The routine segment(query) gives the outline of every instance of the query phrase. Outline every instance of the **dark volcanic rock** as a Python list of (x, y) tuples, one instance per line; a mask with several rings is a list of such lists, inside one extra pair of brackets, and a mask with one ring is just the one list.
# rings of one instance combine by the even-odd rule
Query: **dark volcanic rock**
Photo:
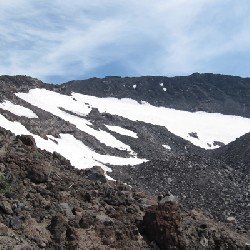
[[(142, 220), (142, 213), (139, 208), (139, 203), (136, 199), (136, 193), (128, 191), (127, 187), (120, 183), (110, 182), (106, 180), (102, 170), (97, 167), (92, 170), (78, 170), (73, 168), (67, 160), (57, 153), (52, 154), (26, 145), (10, 133), (1, 128), (1, 145), (8, 144), (8, 149), (0, 159), (4, 167), (0, 168), (0, 184), (5, 184), (0, 186), (0, 234), (6, 238), (0, 237), (0, 245), (10, 249), (15, 246), (21, 249), (38, 249), (42, 248), (55, 249), (151, 249), (148, 243), (138, 233), (137, 220)], [(6, 179), (9, 172), (13, 175), (13, 179)]]
[(22, 136), (17, 136), (17, 139), (20, 139), (25, 145), (33, 147), (36, 147), (35, 139), (30, 135), (20, 135)]
[(49, 177), (50, 171), (51, 170), (49, 165), (47, 164), (41, 164), (43, 165), (38, 164), (37, 165), (33, 165), (30, 167), (28, 166), (27, 176), (32, 182), (39, 183), (47, 182)]
[(109, 174), (115, 179), (119, 179), (129, 184), (135, 188), (146, 191), (151, 194), (157, 195), (170, 193), (178, 198), (184, 207), (191, 209), (196, 207), (201, 209), (211, 216), (222, 221), (226, 221), (227, 217), (232, 216), (237, 218), (237, 225), (242, 226), (249, 229), (250, 222), (249, 211), (250, 213), (249, 200), (249, 188), (250, 182), (248, 174), (244, 174), (242, 171), (231, 168), (223, 162), (218, 160), (206, 158), (199, 156), (191, 155), (173, 156), (173, 155), (163, 160), (155, 160), (147, 162), (137, 166), (125, 166), (121, 168), (113, 167), (113, 172)]
[(49, 230), (53, 236), (53, 240), (54, 239), (56, 243), (64, 243), (64, 242), (66, 239), (66, 234), (65, 234), (67, 226), (67, 222), (64, 216), (60, 215), (56, 215), (51, 219), (51, 223), (48, 227)]
[(87, 169), (85, 171), (87, 178), (94, 181), (99, 181), (103, 183), (107, 182), (105, 175), (105, 174), (102, 168), (98, 166), (94, 166), (93, 168)]
[[(243, 249), (249, 241), (250, 210), (249, 201), (249, 134), (238, 139), (234, 142), (215, 151), (206, 151), (171, 133), (164, 127), (156, 126), (142, 122), (129, 120), (115, 115), (100, 113), (96, 108), (83, 118), (89, 120), (93, 129), (105, 131), (113, 135), (119, 140), (128, 145), (141, 157), (150, 160), (138, 166), (114, 167), (112, 177), (120, 181), (115, 182), (108, 181), (100, 167), (84, 170), (77, 170), (71, 166), (70, 162), (56, 152), (51, 154), (36, 147), (34, 139), (26, 135), (16, 136), (0, 128), (0, 235), (0, 245), (8, 249), (37, 249), (41, 248), (50, 249), (149, 249), (159, 246), (163, 249)], [(209, 112), (219, 112), (250, 117), (249, 78), (245, 78), (208, 74), (194, 74), (187, 77), (157, 77), (89, 79), (85, 81), (75, 81), (59, 86), (48, 85), (34, 78), (23, 76), (8, 77), (4, 76), (0, 77), (0, 101), (7, 100), (30, 109), (37, 114), (37, 118), (20, 117), (8, 111), (0, 109), (1, 114), (10, 121), (18, 121), (31, 132), (49, 141), (48, 134), (58, 138), (62, 132), (70, 134), (98, 153), (114, 156), (129, 157), (128, 151), (105, 146), (94, 137), (78, 129), (73, 125), (18, 98), (15, 93), (20, 91), (26, 92), (33, 88), (44, 88), (69, 95), (72, 90), (92, 95), (134, 98), (139, 102), (143, 100), (155, 105), (191, 111), (203, 110)], [(137, 134), (137, 139), (110, 131), (106, 125), (113, 125), (128, 129)], [(72, 111), (61, 108), (62, 112), (81, 117)], [(190, 131), (191, 136), (198, 138), (200, 134)], [(180, 201), (181, 206), (171, 203), (164, 201)], [(158, 204), (155, 195), (160, 196)], [(221, 146), (216, 140), (213, 144)], [(171, 150), (162, 146), (167, 144)]]

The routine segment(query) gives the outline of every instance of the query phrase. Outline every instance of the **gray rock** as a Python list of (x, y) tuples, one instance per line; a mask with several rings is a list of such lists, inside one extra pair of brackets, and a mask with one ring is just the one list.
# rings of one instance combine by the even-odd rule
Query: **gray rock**
[(17, 230), (21, 228), (22, 226), (22, 222), (19, 217), (15, 216), (10, 220), (10, 225), (13, 229)]
[(226, 220), (229, 222), (231, 222), (235, 223), (236, 222), (236, 218), (232, 216), (229, 217), (228, 216)]
[(62, 211), (65, 213), (66, 217), (70, 218), (74, 217), (72, 210), (69, 206), (68, 203), (60, 203), (59, 205)]

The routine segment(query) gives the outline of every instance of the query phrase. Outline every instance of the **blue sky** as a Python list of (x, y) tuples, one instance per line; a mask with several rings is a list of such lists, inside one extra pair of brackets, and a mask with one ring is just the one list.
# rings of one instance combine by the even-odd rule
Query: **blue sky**
[(135, 76), (148, 75), (162, 75), (166, 76), (183, 75), (188, 75), (194, 72), (209, 72), (250, 77), (250, 0), (244, 0), (119, 0), (52, 0), (0, 0), (0, 74), (15, 75), (19, 74), (32, 76), (47, 82), (59, 83), (74, 79), (85, 79), (91, 77), (103, 77), (107, 75)]

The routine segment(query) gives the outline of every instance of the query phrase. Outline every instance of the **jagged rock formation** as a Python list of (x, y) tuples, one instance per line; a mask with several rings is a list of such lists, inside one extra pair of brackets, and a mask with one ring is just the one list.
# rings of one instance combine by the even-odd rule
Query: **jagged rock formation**
[(169, 202), (157, 205), (156, 198), (149, 196), (142, 192), (138, 192), (119, 182), (107, 181), (102, 170), (98, 168), (83, 170), (78, 170), (72, 167), (68, 161), (57, 153), (52, 154), (36, 148), (28, 136), (17, 137), (1, 128), (0, 133), (1, 149), (0, 162), (0, 241), (1, 249), (158, 249), (211, 249), (246, 249), (249, 238), (249, 234), (245, 232), (237, 233), (225, 225), (216, 223), (198, 211), (186, 212), (176, 204)]

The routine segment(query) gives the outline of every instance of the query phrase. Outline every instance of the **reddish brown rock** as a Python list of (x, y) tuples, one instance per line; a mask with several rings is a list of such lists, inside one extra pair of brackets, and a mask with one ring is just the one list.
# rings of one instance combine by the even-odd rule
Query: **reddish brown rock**
[(147, 209), (145, 215), (143, 219), (143, 224), (145, 232), (150, 241), (155, 241), (158, 246), (162, 249), (180, 249), (179, 234), (180, 236), (179, 228), (181, 219), (180, 214), (179, 206), (175, 203), (169, 202), (164, 203), (166, 204), (160, 204), (157, 206), (152, 206)]

